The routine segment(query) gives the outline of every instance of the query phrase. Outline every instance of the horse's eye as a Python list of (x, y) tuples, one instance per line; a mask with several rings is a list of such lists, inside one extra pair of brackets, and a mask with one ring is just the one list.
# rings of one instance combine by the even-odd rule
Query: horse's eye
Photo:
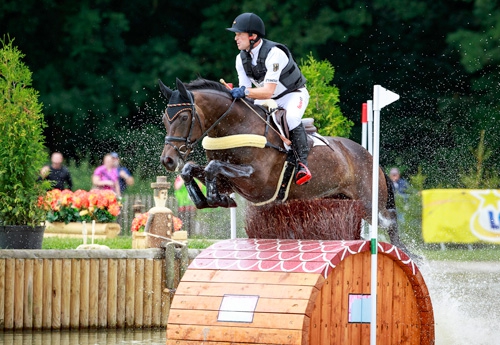
[(181, 117), (181, 121), (183, 121), (183, 122), (188, 120), (188, 115), (186, 114), (182, 114)]

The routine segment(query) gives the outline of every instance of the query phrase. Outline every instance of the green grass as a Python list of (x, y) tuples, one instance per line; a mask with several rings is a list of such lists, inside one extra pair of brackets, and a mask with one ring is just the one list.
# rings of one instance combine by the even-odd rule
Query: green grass
[[(54, 249), (61, 250), (76, 249), (79, 245), (83, 244), (83, 240), (74, 238), (68, 238), (48, 237), (43, 239), (42, 249)], [(97, 239), (93, 242), (96, 244), (105, 245), (112, 249), (132, 249), (132, 236), (120, 236), (113, 239)], [(194, 249), (204, 249), (208, 247), (215, 242), (214, 240), (202, 239), (190, 239), (188, 242), (188, 247)], [(89, 237), (87, 244), (91, 243)]]
[(485, 261), (500, 261), (500, 246), (486, 245), (483, 246), (479, 245), (473, 245), (471, 250), (463, 245), (447, 245), (446, 250), (434, 249), (427, 249), (423, 250), (423, 254), (428, 260), (451, 261), (474, 261), (478, 262)]
[[(71, 249), (76, 249), (79, 245), (83, 244), (82, 239), (72, 238), (47, 237), (43, 239), (42, 249), (56, 249), (60, 250)], [(105, 245), (112, 249), (132, 249), (132, 237), (128, 236), (120, 236), (112, 239), (95, 239), (94, 242), (96, 244)], [(87, 244), (91, 244), (91, 239), (88, 237)]]

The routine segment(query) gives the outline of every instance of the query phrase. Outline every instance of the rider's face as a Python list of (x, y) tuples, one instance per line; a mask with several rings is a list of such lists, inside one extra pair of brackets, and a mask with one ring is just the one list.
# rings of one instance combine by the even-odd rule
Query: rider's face
[(239, 50), (248, 50), (250, 47), (250, 39), (255, 39), (257, 35), (249, 35), (248, 33), (244, 32), (239, 32), (235, 33), (235, 40)]

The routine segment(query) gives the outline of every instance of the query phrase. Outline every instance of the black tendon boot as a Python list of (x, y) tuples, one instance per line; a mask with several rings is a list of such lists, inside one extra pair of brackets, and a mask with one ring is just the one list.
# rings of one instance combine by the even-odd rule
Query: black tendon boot
[(307, 135), (304, 128), (302, 123), (298, 126), (290, 131), (290, 139), (292, 142), (292, 147), (298, 157), (297, 166), (297, 171), (295, 179), (297, 185), (302, 185), (306, 183), (310, 180), (312, 176), (307, 166), (307, 157), (309, 152), (309, 148), (307, 140)]

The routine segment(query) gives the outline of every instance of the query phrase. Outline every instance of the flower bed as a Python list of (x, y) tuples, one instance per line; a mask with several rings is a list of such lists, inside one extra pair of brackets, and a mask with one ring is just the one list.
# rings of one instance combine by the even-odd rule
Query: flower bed
[(119, 214), (121, 205), (120, 201), (116, 196), (114, 192), (107, 190), (93, 190), (89, 191), (79, 190), (75, 191), (54, 189), (46, 193), (45, 197), (40, 197), (37, 205), (47, 211), (46, 221), (51, 222), (63, 222), (67, 224), (70, 222), (81, 222), (83, 221), (90, 222), (94, 220), (99, 223), (106, 223), (115, 222), (116, 218)]

